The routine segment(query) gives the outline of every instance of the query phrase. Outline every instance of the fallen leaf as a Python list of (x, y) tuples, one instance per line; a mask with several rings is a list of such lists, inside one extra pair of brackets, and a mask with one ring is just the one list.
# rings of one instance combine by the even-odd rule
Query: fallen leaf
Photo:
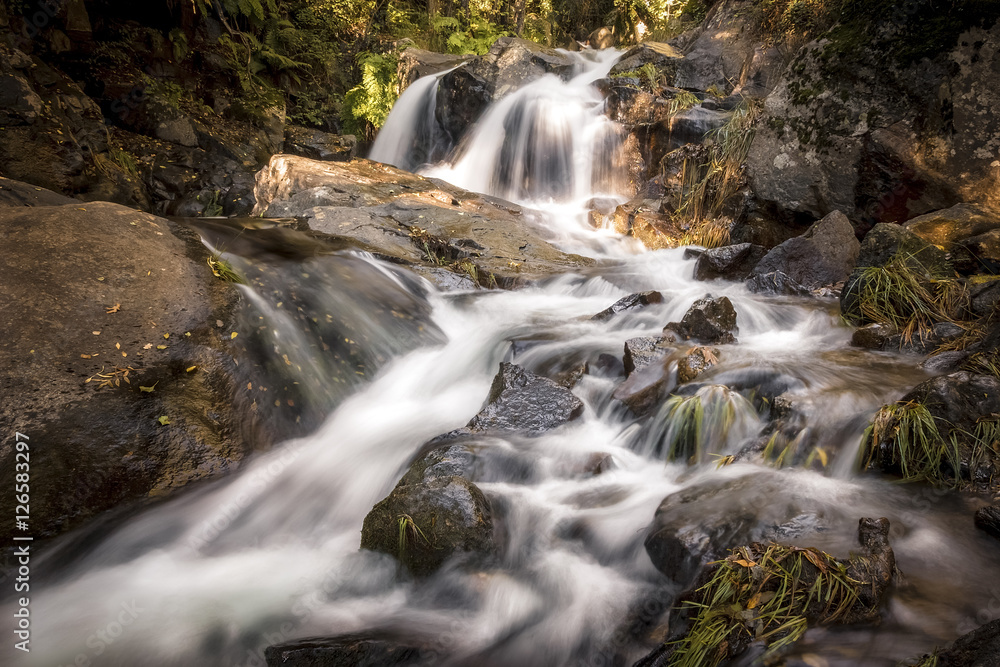
[(740, 559), (733, 560), (733, 562), (744, 567), (749, 568), (756, 567), (757, 565), (756, 561)]
[(231, 335), (231, 339), (235, 339), (238, 335), (238, 333), (236, 332), (232, 332)]
[(163, 333), (163, 338), (165, 339), (169, 339), (170, 335), (169, 333), (165, 333), (164, 335)]
[(167, 346), (165, 345), (158, 345), (156, 346), (158, 350), (162, 350), (167, 349)]
[(159, 424), (162, 425), (167, 425), (171, 423), (167, 416), (160, 416), (158, 419)]
[(126, 352), (121, 352), (121, 353), (123, 357), (127, 357), (128, 356)]
[(101, 333), (101, 331), (93, 331), (92, 334), (95, 335), (100, 335)]
[(151, 349), (153, 347), (152, 343), (148, 343), (144, 345), (143, 348), (145, 350)]
[(828, 566), (822, 557), (818, 554), (810, 549), (806, 549), (804, 553), (807, 559), (822, 572), (827, 572)]
[(185, 332), (184, 336), (189, 337), (192, 335), (191, 332)]
[(139, 388), (141, 392), (150, 393), (154, 391), (155, 387), (158, 382), (157, 383), (153, 383), (155, 384), (151, 386), (140, 386)]
[(119, 343), (116, 342), (115, 346), (117, 347), (115, 348), (120, 350), (121, 347)]
[(224, 326), (224, 322), (221, 320), (216, 320), (216, 326), (220, 328)]
[(90, 359), (91, 357), (91, 355), (85, 354), (81, 354), (80, 357), (84, 359)]
[(186, 372), (190, 373), (197, 369), (197, 365), (195, 365), (188, 367), (186, 370)]
[(111, 314), (119, 312), (121, 309), (121, 305), (120, 303), (116, 303), (115, 305), (111, 307), (106, 309), (106, 314)]
[(247, 389), (248, 391), (252, 390), (252, 382), (248, 382)]

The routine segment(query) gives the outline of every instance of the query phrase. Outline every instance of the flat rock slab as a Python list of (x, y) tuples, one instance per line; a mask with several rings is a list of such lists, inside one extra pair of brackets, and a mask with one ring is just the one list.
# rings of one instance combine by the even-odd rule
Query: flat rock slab
[(359, 240), (378, 255), (409, 264), (430, 267), (447, 267), (470, 276), (482, 286), (507, 288), (529, 284), (549, 276), (578, 270), (595, 264), (592, 260), (560, 251), (546, 240), (544, 228), (534, 223), (529, 212), (510, 202), (469, 192), (443, 182), (429, 179), (373, 161), (358, 159), (347, 162), (320, 162), (296, 156), (276, 155), (257, 176), (255, 214), (271, 217), (299, 217), (307, 219), (311, 228), (326, 234)]

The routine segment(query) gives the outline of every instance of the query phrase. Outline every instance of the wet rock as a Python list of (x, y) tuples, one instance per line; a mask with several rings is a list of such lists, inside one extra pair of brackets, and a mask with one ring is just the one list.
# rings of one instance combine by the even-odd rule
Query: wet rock
[(930, 330), (918, 332), (907, 338), (900, 334), (893, 334), (886, 339), (883, 349), (903, 352), (908, 354), (921, 355), (927, 355), (932, 353), (941, 346), (957, 339), (965, 333), (965, 329), (955, 324), (948, 322), (939, 322), (932, 326)]
[(647, 291), (629, 295), (618, 300), (608, 308), (590, 318), (597, 321), (607, 321), (617, 314), (628, 311), (639, 309), (654, 303), (662, 303), (662, 294), (657, 291)]
[[(976, 434), (982, 423), (992, 421), (1000, 411), (1000, 379), (990, 375), (980, 375), (962, 371), (936, 377), (918, 385), (900, 399), (900, 405), (911, 402), (923, 405), (934, 419), (937, 428), (943, 442), (954, 441), (957, 451), (957, 471), (947, 457), (943, 457), (940, 470), (933, 471), (940, 476), (994, 488), (1000, 462), (990, 443), (977, 440)], [(895, 442), (891, 436), (882, 438), (875, 449), (867, 453), (871, 467), (898, 474), (900, 467)], [(929, 464), (922, 452), (910, 452), (910, 469)]]
[(419, 78), (425, 76), (435, 74), (462, 64), (474, 57), (469, 55), (462, 55), (442, 54), (413, 47), (409, 47), (400, 52), (397, 69), (397, 76), (401, 92)]
[(719, 361), (720, 351), (716, 348), (699, 347), (693, 349), (681, 359), (678, 361), (677, 372), (677, 378), (679, 383), (683, 384), (693, 380), (706, 371), (716, 365)]
[(895, 258), (901, 258), (905, 265), (919, 275), (946, 275), (948, 271), (948, 260), (945, 252), (901, 226), (890, 224), (878, 224), (866, 235), (861, 245), (856, 267), (846, 281), (840, 297), (841, 310), (847, 320), (856, 325), (861, 325), (871, 323), (860, 311), (860, 296), (865, 290), (864, 269), (870, 267), (883, 267)]
[[(76, 202), (65, 206), (0, 207), (0, 244), (5, 249), (0, 264), (0, 358), (1, 423), (32, 438), (32, 462), (48, 472), (32, 480), (32, 528), (36, 539), (64, 533), (104, 510), (152, 496), (162, 496), (195, 481), (218, 477), (232, 470), (255, 449), (266, 449), (274, 441), (263, 425), (269, 406), (251, 407), (257, 396), (245, 384), (264, 385), (250, 362), (236, 366), (232, 340), (214, 325), (218, 319), (234, 327), (239, 294), (232, 286), (213, 277), (206, 263), (207, 253), (195, 235), (169, 221), (114, 204)], [(1, 455), (3, 483), (14, 484), (14, 451), (11, 447)], [(1, 501), (5, 510), (14, 512), (13, 497)], [(140, 391), (141, 386), (156, 388), (151, 392)]]
[(936, 666), (941, 667), (1000, 667), (1000, 619), (996, 619), (960, 637), (949, 647), (936, 653)]
[(807, 288), (801, 285), (789, 276), (780, 271), (770, 273), (753, 275), (744, 283), (751, 293), (796, 296), (808, 296), (811, 292)]
[(960, 241), (958, 245), (961, 250), (971, 258), (965, 271), (969, 273), (979, 273), (986, 272), (992, 274), (1000, 273), (1000, 229), (994, 229), (985, 233)]
[(365, 518), (362, 527), (361, 548), (393, 555), (415, 576), (423, 577), (431, 575), (452, 558), (477, 560), (496, 554), (490, 503), (475, 484), (459, 476), (430, 478), (417, 484), (408, 484), (403, 479), (387, 497), (378, 503)]
[[(827, 512), (822, 503), (803, 487), (786, 483), (778, 473), (767, 472), (731, 479), (710, 480), (666, 497), (658, 507), (644, 542), (646, 551), (656, 568), (670, 579), (683, 587), (693, 582), (708, 563), (726, 555), (729, 549), (752, 542), (797, 539), (821, 528)], [(740, 502), (734, 504), (733, 498), (741, 498)]]
[(996, 538), (1000, 540), (1000, 505), (994, 504), (979, 509), (975, 514), (975, 523), (976, 527)]
[(579, 418), (583, 412), (583, 403), (572, 392), (549, 379), (528, 372), (516, 365), (504, 362), (494, 379), (486, 405), (470, 422), (468, 426), (472, 431), (485, 431), (494, 430), (519, 432), (531, 435), (538, 435)]
[(434, 653), (418, 641), (379, 634), (365, 634), (323, 638), (312, 638), (300, 639), (267, 647), (264, 654), (268, 667), (413, 667), (433, 664)]
[(904, 228), (930, 243), (950, 251), (957, 243), (989, 232), (1000, 228), (1000, 216), (975, 204), (963, 203), (946, 209), (936, 211), (915, 217), (904, 224)]
[(545, 240), (541, 230), (517, 204), (470, 192), (379, 163), (358, 159), (347, 162), (320, 162), (296, 156), (276, 155), (257, 176), (255, 214), (303, 217), (313, 229), (329, 236), (358, 240), (374, 253), (399, 262), (431, 268), (448, 267), (455, 272), (468, 275), (484, 287), (513, 288), (542, 278), (591, 265), (594, 261), (561, 252)]
[(980, 317), (988, 315), (994, 311), (1000, 301), (1000, 278), (977, 277), (981, 280), (974, 280), (968, 284), (971, 303), (971, 309), (974, 315)]
[(687, 144), (703, 144), (708, 134), (724, 126), (731, 116), (728, 112), (712, 110), (699, 106), (695, 106), (678, 112), (671, 117), (668, 124), (669, 142), (670, 150), (676, 149)]
[(748, 278), (756, 265), (767, 254), (767, 250), (762, 246), (746, 243), (740, 243), (719, 248), (709, 249), (699, 255), (695, 269), (695, 279), (700, 280), (722, 279), (738, 281)]
[(888, 324), (874, 323), (856, 329), (852, 335), (851, 344), (854, 346), (874, 350), (881, 350), (885, 348), (888, 340), (897, 333), (894, 327)]
[(669, 323), (664, 329), (673, 331), (686, 339), (695, 339), (703, 343), (725, 344), (737, 342), (734, 334), (738, 331), (737, 324), (737, 314), (728, 297), (713, 298), (710, 295), (695, 302), (679, 323)]
[(630, 374), (613, 392), (612, 397), (626, 405), (633, 414), (639, 416), (645, 415), (673, 390), (677, 384), (677, 362), (666, 355), (653, 360)]
[(311, 128), (290, 125), (285, 129), (283, 150), (287, 153), (321, 161), (348, 161), (356, 156), (357, 149), (357, 143), (354, 135), (336, 135)]
[(662, 76), (666, 77), (667, 81), (672, 83), (678, 68), (684, 57), (681, 53), (669, 44), (660, 42), (646, 41), (632, 48), (623, 55), (610, 71), (611, 75), (623, 74), (640, 68), (648, 64), (652, 64)]
[(859, 520), (858, 539), (862, 550), (849, 559), (847, 569), (848, 577), (861, 584), (857, 589), (858, 597), (849, 614), (841, 620), (844, 624), (859, 623), (869, 623), (877, 621), (888, 596), (889, 589), (896, 571), (894, 553), (889, 543), (890, 521), (885, 518), (863, 518)]
[(14, 207), (31, 206), (58, 206), (79, 203), (79, 201), (56, 193), (46, 189), (18, 181), (0, 177), (0, 207), (10, 206)]
[(969, 353), (964, 351), (946, 351), (930, 357), (921, 363), (921, 367), (927, 372), (933, 374), (950, 374), (959, 371), (969, 357)]
[(664, 345), (665, 341), (662, 337), (637, 337), (626, 341), (624, 347), (623, 365), (626, 376), (647, 365), (666, 354), (668, 350)]
[(589, 46), (593, 49), (603, 49), (615, 47), (617, 41), (613, 31), (607, 27), (602, 26), (591, 33), (587, 40)]
[(800, 236), (789, 239), (771, 250), (760, 261), (753, 270), (754, 275), (763, 275), (781, 271), (799, 284), (809, 290), (844, 281), (854, 267), (860, 250), (860, 244), (855, 237), (854, 230), (850, 222), (844, 214), (835, 211), (816, 223)]

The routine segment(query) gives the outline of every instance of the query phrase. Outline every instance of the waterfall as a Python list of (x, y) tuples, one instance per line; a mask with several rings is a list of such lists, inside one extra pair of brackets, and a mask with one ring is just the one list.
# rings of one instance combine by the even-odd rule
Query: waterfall
[[(827, 303), (753, 295), (740, 283), (698, 282), (682, 248), (598, 257), (586, 275), (569, 274), (517, 291), (440, 292), (407, 270), (356, 251), (324, 255), (285, 250), (255, 272), (253, 235), (219, 231), (206, 241), (226, 250), (235, 267), (251, 279), (242, 290), (260, 327), (260, 354), (286, 372), (300, 371), (301, 393), (318, 397), (329, 414), (313, 434), (288, 440), (247, 462), (240, 472), (142, 510), (115, 516), (47, 546), (48, 555), (31, 562), (32, 653), (18, 656), (7, 644), (4, 665), (264, 666), (264, 647), (296, 639), (373, 632), (419, 638), (436, 657), (431, 665), (564, 666), (633, 663), (646, 654), (677, 594), (643, 550), (646, 531), (664, 497), (680, 492), (706, 501), (715, 516), (765, 520), (807, 497), (809, 504), (792, 522), (807, 545), (846, 555), (856, 544), (857, 518), (887, 516), (896, 530), (891, 539), (908, 590), (893, 600), (891, 623), (833, 633), (818, 629), (789, 661), (836, 665), (884, 665), (928, 650), (970, 613), (995, 569), (995, 551), (946, 502), (922, 489), (843, 472), (857, 454), (857, 425), (925, 375), (912, 358), (852, 350), (848, 331)], [(495, 509), (500, 555), (480, 570), (448, 566), (423, 581), (407, 577), (392, 556), (358, 549), (364, 517), (389, 492), (432, 438), (465, 426), (482, 408), (500, 361), (553, 377), (588, 368), (572, 390), (584, 406), (579, 420), (536, 437), (500, 432), (476, 439), (477, 485)], [(608, 52), (581, 63), (581, 72), (569, 82), (546, 76), (495, 103), (446, 161), (424, 168), (424, 173), (541, 209), (546, 225), (576, 225), (572, 242), (608, 235), (576, 222), (589, 197), (624, 195), (603, 166), (613, 161), (618, 129), (604, 117), (592, 81), (606, 75), (617, 53)], [(614, 399), (625, 340), (658, 337), (708, 291), (730, 298), (738, 315), (739, 343), (715, 349), (719, 364), (690, 384), (687, 429), (676, 427), (677, 404), (665, 405), (644, 422)], [(729, 458), (744, 444), (769, 437), (761, 416), (767, 398), (739, 393), (739, 385), (781, 387), (794, 401), (795, 416), (811, 429), (802, 444), (823, 449), (823, 464), (787, 469)], [(439, 159), (432, 112), (438, 77), (425, 77), (406, 90), (373, 149), (374, 158), (413, 168)], [(630, 293), (656, 289), (663, 300), (604, 320), (592, 317)], [(703, 456), (666, 462), (662, 451), (692, 433)], [(684, 528), (696, 534), (708, 514), (691, 503)], [(361, 368), (366, 378), (325, 392)], [(14, 607), (8, 598), (1, 612), (10, 621)]]
[(451, 69), (419, 78), (406, 89), (396, 102), (390, 115), (376, 137), (369, 154), (370, 159), (411, 171), (442, 158), (449, 148), (447, 140), (435, 118), (437, 99), (437, 84)]

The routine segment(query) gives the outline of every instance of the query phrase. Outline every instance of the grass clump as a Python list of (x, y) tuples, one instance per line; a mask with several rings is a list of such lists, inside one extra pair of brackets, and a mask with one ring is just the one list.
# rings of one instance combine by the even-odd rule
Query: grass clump
[(218, 255), (212, 255), (207, 259), (207, 263), (214, 276), (226, 282), (237, 284), (246, 284), (243, 278), (234, 268), (231, 263), (223, 259)]
[(702, 462), (708, 455), (721, 453), (731, 431), (740, 426), (755, 412), (751, 403), (740, 394), (722, 385), (709, 385), (690, 396), (671, 396), (660, 410), (667, 428), (662, 438), (667, 460)]
[(414, 540), (418, 537), (423, 540), (426, 545), (431, 546), (430, 542), (422, 530), (416, 524), (410, 515), (406, 514), (401, 514), (398, 518), (398, 557), (401, 562), (405, 562), (405, 557), (409, 548), (410, 540)]
[(893, 325), (907, 341), (916, 333), (927, 331), (937, 322), (959, 322), (961, 313), (968, 308), (969, 298), (965, 284), (956, 278), (948, 266), (928, 267), (916, 254), (900, 251), (882, 266), (861, 268), (846, 288), (844, 317), (851, 322), (875, 322)]
[(742, 187), (745, 177), (745, 165), (753, 139), (757, 122), (762, 112), (762, 102), (754, 100), (745, 100), (733, 112), (726, 124), (709, 134), (709, 154), (707, 163), (702, 165), (691, 165), (686, 161), (683, 167), (681, 197), (675, 209), (675, 218), (700, 225), (706, 221), (718, 218), (726, 201)]
[(959, 469), (959, 453), (955, 442), (941, 434), (935, 419), (924, 405), (915, 401), (892, 403), (882, 407), (875, 416), (863, 436), (862, 451), (866, 468), (876, 462), (883, 468), (899, 470), (904, 481), (924, 480), (945, 485), (953, 483), (945, 473), (945, 465), (953, 471)]
[(846, 622), (858, 600), (858, 583), (848, 576), (846, 564), (819, 550), (778, 545), (756, 544), (734, 550), (729, 557), (716, 563), (716, 568), (709, 581), (696, 591), (695, 600), (685, 602), (682, 608), (694, 613), (689, 631), (676, 645), (669, 664), (676, 667), (712, 667), (737, 654), (749, 643), (759, 641), (766, 643), (770, 654), (795, 642), (802, 637), (811, 622), (829, 623)]

